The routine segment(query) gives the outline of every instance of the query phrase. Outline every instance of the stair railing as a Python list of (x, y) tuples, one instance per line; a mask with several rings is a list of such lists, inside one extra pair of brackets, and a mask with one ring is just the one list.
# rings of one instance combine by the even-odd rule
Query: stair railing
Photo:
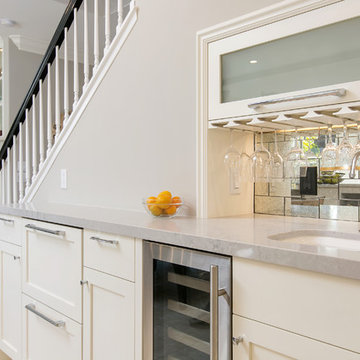
[[(35, 181), (38, 173), (59, 137), (64, 126), (69, 120), (81, 97), (98, 68), (103, 58), (121, 27), (127, 11), (134, 7), (134, 0), (128, 3), (123, 0), (118, 0), (114, 9), (114, 1), (106, 0), (70, 0), (27, 94), (0, 150), (1, 190), (1, 199), (3, 204), (21, 203), (32, 185)], [(81, 43), (82, 49), (78, 48)]]

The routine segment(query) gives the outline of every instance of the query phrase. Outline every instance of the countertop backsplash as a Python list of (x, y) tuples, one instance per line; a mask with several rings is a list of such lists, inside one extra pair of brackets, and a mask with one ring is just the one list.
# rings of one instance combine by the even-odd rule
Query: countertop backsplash
[[(356, 171), (356, 179), (349, 179), (348, 175), (348, 171), (343, 171), (345, 174), (343, 181), (338, 184), (317, 184), (317, 195), (310, 195), (300, 196), (299, 181), (295, 180), (285, 179), (281, 181), (266, 183), (255, 183), (254, 212), (260, 214), (281, 215), (339, 220), (356, 221), (360, 221), (360, 213), (359, 209), (360, 201), (360, 186), (359, 171)], [(309, 133), (299, 133), (301, 141), (301, 145), (307, 155), (310, 166), (317, 166), (319, 176), (321, 153), (326, 144), (326, 131), (315, 132)], [(295, 143), (294, 135), (287, 133), (278, 133), (277, 137), (278, 149), (283, 159)], [(270, 152), (274, 152), (274, 133), (267, 133), (263, 135), (264, 145)], [(350, 141), (354, 146), (358, 141), (358, 135), (356, 129), (350, 131), (349, 136)], [(342, 133), (333, 133), (333, 142), (338, 145), (343, 137)], [(256, 144), (260, 144), (260, 136), (256, 135)]]

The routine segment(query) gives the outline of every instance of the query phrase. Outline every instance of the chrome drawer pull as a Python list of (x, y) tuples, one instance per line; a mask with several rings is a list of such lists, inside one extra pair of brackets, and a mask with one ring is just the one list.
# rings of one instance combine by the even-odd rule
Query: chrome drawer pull
[(92, 240), (105, 243), (112, 244), (116, 245), (119, 244), (119, 241), (113, 240), (108, 240), (97, 237), (92, 236), (91, 238), (90, 236), (90, 240)]
[(241, 336), (237, 337), (232, 337), (232, 342), (234, 345), (238, 345), (243, 342), (244, 342), (244, 336)]
[(15, 260), (19, 260), (22, 258), (19, 256), (13, 256), (13, 259)]
[(38, 227), (34, 225), (30, 224), (25, 225), (26, 228), (31, 229), (37, 231), (46, 233), (58, 236), (65, 236), (65, 231), (55, 230), (51, 230), (44, 228)]
[(36, 308), (34, 304), (29, 304), (25, 306), (25, 308), (39, 317), (56, 327), (63, 327), (65, 326), (65, 322), (61, 320), (59, 321), (55, 321), (51, 319), (45, 315), (36, 310)]
[(14, 221), (15, 220), (9, 219), (8, 219), (0, 217), (0, 220), (5, 222), (12, 223), (13, 225)]
[(334, 96), (341, 97), (345, 96), (346, 93), (346, 89), (341, 88), (343, 89), (338, 89), (316, 92), (308, 94), (300, 95), (293, 96), (264, 101), (249, 104), (248, 107), (254, 109), (264, 105), (270, 105), (280, 103), (293, 101), (302, 100), (319, 97), (328, 96)]

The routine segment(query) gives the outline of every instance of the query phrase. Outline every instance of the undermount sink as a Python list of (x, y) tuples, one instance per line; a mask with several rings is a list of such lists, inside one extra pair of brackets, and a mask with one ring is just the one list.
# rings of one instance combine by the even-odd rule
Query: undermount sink
[(289, 243), (304, 245), (331, 247), (345, 250), (356, 251), (360, 251), (360, 234), (354, 234), (317, 230), (300, 230), (291, 232), (275, 234), (268, 237), (269, 239)]

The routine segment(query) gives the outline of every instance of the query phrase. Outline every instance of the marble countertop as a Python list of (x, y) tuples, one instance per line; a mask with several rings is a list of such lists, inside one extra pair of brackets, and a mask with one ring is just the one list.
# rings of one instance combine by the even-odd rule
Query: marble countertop
[(209, 219), (200, 219), (191, 217), (159, 218), (153, 218), (145, 213), (95, 207), (86, 207), (62, 204), (49, 204), (42, 208), (36, 208), (30, 204), (13, 206), (0, 206), (0, 213), (67, 225), (150, 240), (158, 242), (221, 254), (245, 258), (317, 272), (360, 280), (360, 251), (347, 250), (331, 246), (318, 246), (287, 242), (270, 239), (273, 235), (295, 231), (311, 230), (323, 233), (336, 232), (360, 241), (360, 223), (352, 222), (253, 214), (236, 217)]

